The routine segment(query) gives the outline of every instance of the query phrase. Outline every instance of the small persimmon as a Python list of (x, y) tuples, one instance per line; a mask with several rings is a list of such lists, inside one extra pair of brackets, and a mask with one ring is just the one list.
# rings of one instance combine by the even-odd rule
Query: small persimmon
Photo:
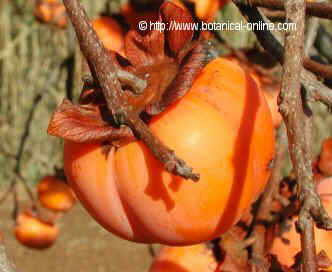
[(59, 231), (56, 226), (49, 223), (43, 221), (37, 217), (33, 216), (28, 210), (19, 214), (16, 220), (16, 225), (14, 231), (17, 240), (22, 244), (28, 247), (38, 249), (42, 249), (50, 247), (54, 243), (57, 238)]
[(78, 197), (94, 218), (108, 230), (128, 240), (149, 243), (155, 242), (170, 245), (189, 245), (212, 239), (226, 231), (235, 224), (263, 189), (270, 174), (269, 165), (274, 155), (274, 131), (270, 111), (261, 91), (253, 78), (237, 64), (220, 57), (208, 64), (200, 73), (189, 92), (181, 99), (148, 123), (153, 133), (193, 167), (195, 171), (201, 174), (200, 182), (194, 183), (168, 173), (141, 141), (133, 141), (116, 149), (112, 148), (107, 156), (101, 143), (83, 144), (65, 141), (64, 150), (64, 164), (67, 177)]
[(36, 17), (36, 18), (42, 22), (51, 24), (61, 28), (63, 28), (67, 26), (67, 19), (65, 6), (58, 0), (40, 0), (36, 2), (36, 4), (34, 13)]
[(213, 21), (218, 11), (223, 8), (223, 6), (229, 2), (229, 0), (189, 0), (195, 4), (195, 11), (196, 15), (200, 20), (208, 22)]
[[(271, 248), (270, 253), (276, 255), (280, 263), (284, 265), (290, 266), (294, 264), (294, 258), (297, 253), (301, 251), (301, 247), (300, 234), (296, 230), (295, 223), (298, 218), (294, 217), (290, 223), (291, 227), (289, 231), (285, 232), (281, 237), (289, 241), (286, 243), (280, 238), (276, 238), (273, 243)], [(332, 178), (324, 178), (319, 181), (317, 185), (317, 190), (319, 194), (323, 204), (323, 205), (331, 217), (332, 215)], [(326, 252), (327, 255), (331, 260), (332, 256), (332, 233), (328, 231), (315, 227), (316, 252), (318, 253), (323, 250)]]
[(38, 194), (38, 198), (41, 204), (45, 207), (51, 210), (59, 212), (65, 212), (72, 208), (76, 201), (75, 195), (72, 190), (64, 181), (57, 178), (53, 176), (44, 176), (39, 183), (37, 189)]
[(332, 176), (332, 138), (325, 139), (322, 145), (322, 149), (319, 157), (318, 166), (319, 169), (322, 173), (323, 174), (327, 176)]
[(170, 247), (166, 246), (162, 248), (158, 255), (154, 260), (148, 272), (166, 272), (170, 271), (175, 272), (212, 272), (216, 271), (218, 264), (213, 254), (211, 249), (207, 248), (206, 244), (199, 244), (197, 245), (181, 247)]
[(119, 53), (123, 53), (124, 39), (124, 32), (120, 25), (114, 18), (105, 16), (102, 16), (92, 21), (92, 25), (97, 34), (99, 38), (107, 49), (115, 51)]

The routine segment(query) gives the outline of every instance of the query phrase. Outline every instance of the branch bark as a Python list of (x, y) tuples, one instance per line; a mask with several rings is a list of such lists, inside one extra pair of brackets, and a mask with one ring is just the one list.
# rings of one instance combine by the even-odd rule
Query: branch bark
[(280, 111), (286, 124), (291, 158), (298, 184), (298, 192), (301, 205), (298, 224), (301, 236), (301, 244), (303, 260), (303, 272), (313, 272), (317, 271), (316, 252), (314, 234), (314, 223), (311, 216), (312, 198), (311, 192), (315, 191), (313, 180), (312, 169), (311, 130), (310, 117), (304, 111), (304, 107), (301, 96), (301, 88), (300, 77), (303, 63), (304, 49), (305, 4), (304, 0), (288, 0), (285, 2), (286, 20), (296, 23), (297, 29), (286, 34), (285, 43), (285, 50), (283, 70), (283, 77), (280, 98), (281, 96)]

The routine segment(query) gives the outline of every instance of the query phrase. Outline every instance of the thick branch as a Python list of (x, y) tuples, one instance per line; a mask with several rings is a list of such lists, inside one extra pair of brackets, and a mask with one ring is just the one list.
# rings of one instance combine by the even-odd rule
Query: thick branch
[(83, 8), (78, 0), (63, 0), (65, 6), (69, 17), (75, 29), (80, 45), (81, 50), (86, 59), (89, 64), (92, 74), (100, 85), (107, 103), (108, 108), (119, 125), (123, 124), (129, 126), (132, 130), (150, 149), (158, 160), (164, 164), (166, 169), (174, 174), (181, 176), (187, 179), (199, 180), (199, 175), (192, 173), (192, 169), (182, 160), (175, 155), (174, 152), (167, 147), (153, 135), (147, 126), (134, 111), (133, 107), (129, 102), (128, 98), (129, 94), (123, 91), (118, 76), (118, 72), (116, 67), (113, 62), (112, 57), (107, 52), (93, 29)]
[(297, 30), (287, 33), (285, 40), (285, 49), (281, 95), (280, 111), (284, 119), (286, 125), (289, 142), (289, 148), (293, 166), (299, 187), (299, 199), (302, 204), (299, 217), (299, 228), (301, 236), (301, 244), (303, 255), (303, 272), (313, 272), (317, 271), (316, 255), (313, 220), (311, 216), (312, 196), (311, 192), (315, 191), (313, 180), (312, 169), (311, 131), (308, 126), (311, 128), (310, 121), (304, 110), (304, 105), (302, 105), (300, 76), (302, 68), (304, 52), (304, 48), (305, 4), (304, 0), (287, 0), (285, 3), (286, 19), (297, 24)]

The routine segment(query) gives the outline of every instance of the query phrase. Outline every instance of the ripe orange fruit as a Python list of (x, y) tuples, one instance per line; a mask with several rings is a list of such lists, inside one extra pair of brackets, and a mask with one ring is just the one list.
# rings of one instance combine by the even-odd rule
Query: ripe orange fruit
[(182, 247), (163, 247), (158, 255), (153, 262), (150, 268), (149, 272), (166, 272), (170, 271), (175, 272), (215, 272), (218, 265), (215, 259), (211, 250), (207, 248), (205, 244), (198, 244), (198, 245)]
[(124, 32), (119, 23), (114, 19), (110, 17), (104, 16), (102, 16), (92, 21), (92, 25), (98, 36), (102, 42), (106, 49), (115, 51), (121, 54), (123, 54), (124, 41)]
[(108, 230), (128, 240), (147, 243), (160, 243), (170, 245), (188, 245), (210, 240), (222, 234), (237, 222), (263, 189), (270, 175), (270, 163), (274, 155), (274, 131), (271, 114), (263, 94), (253, 78), (239, 65), (222, 57), (208, 64), (199, 74), (189, 92), (165, 111), (151, 120), (148, 125), (154, 134), (194, 168), (194, 172), (200, 173), (201, 179), (196, 183), (168, 173), (142, 142), (133, 141), (111, 151), (107, 155), (101, 143), (83, 144), (65, 141), (64, 150), (64, 162), (66, 175), (78, 197), (93, 217)]
[(32, 216), (30, 212), (26, 211), (19, 214), (16, 221), (16, 225), (14, 231), (17, 240), (25, 246), (38, 249), (42, 249), (50, 247), (55, 241), (58, 235), (59, 230), (56, 226), (42, 221), (39, 218)]
[(213, 21), (218, 11), (223, 8), (223, 6), (229, 2), (228, 0), (189, 0), (195, 4), (195, 11), (196, 15), (200, 20), (208, 22)]
[(75, 195), (69, 186), (63, 181), (53, 176), (45, 176), (39, 183), (37, 188), (38, 196), (40, 203), (45, 207), (54, 211), (61, 212), (65, 212), (72, 208), (76, 201)]
[[(291, 225), (291, 229), (287, 232), (283, 234), (283, 238), (289, 240), (289, 243), (285, 244), (280, 238), (276, 238), (274, 241), (270, 252), (278, 257), (278, 260), (283, 264), (289, 266), (293, 264), (295, 255), (301, 250), (300, 234), (296, 232), (295, 224), (297, 217), (292, 220)], [(323, 249), (327, 254), (330, 259), (332, 258), (332, 232), (320, 229), (315, 227), (316, 253), (318, 253)], [(332, 191), (332, 178), (326, 178), (318, 183), (317, 188), (318, 193), (319, 193), (324, 206), (329, 213), (330, 216), (332, 216), (332, 199), (331, 195)]]
[(35, 14), (36, 18), (42, 22), (52, 24), (58, 27), (63, 28), (67, 26), (67, 22), (66, 11), (65, 6), (58, 0), (38, 0), (36, 3), (35, 10)]

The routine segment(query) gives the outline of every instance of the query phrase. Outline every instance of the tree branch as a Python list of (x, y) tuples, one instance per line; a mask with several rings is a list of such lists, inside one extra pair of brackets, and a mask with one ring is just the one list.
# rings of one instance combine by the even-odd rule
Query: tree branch
[(316, 252), (314, 234), (314, 224), (311, 215), (311, 208), (314, 204), (312, 198), (315, 191), (313, 180), (312, 168), (311, 131), (311, 117), (304, 112), (304, 107), (301, 96), (301, 86), (300, 77), (303, 63), (304, 49), (305, 5), (304, 0), (286, 0), (285, 4), (286, 20), (296, 23), (297, 29), (286, 34), (285, 43), (285, 49), (282, 86), (280, 96), (281, 97), (280, 110), (286, 125), (289, 142), (289, 149), (295, 174), (297, 179), (299, 199), (302, 205), (300, 211), (298, 225), (301, 236), (301, 244), (303, 260), (303, 272), (313, 272), (317, 271)]

